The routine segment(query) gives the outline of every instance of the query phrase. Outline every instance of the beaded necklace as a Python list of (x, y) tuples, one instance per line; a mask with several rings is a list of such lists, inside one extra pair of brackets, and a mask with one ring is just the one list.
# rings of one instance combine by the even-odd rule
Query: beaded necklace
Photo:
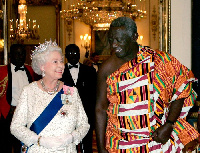
[(41, 79), (41, 83), (42, 87), (48, 94), (52, 95), (56, 93), (59, 87), (60, 83), (60, 81), (58, 80), (56, 85), (52, 90), (48, 90), (50, 89), (46, 87), (43, 81), (43, 79)]

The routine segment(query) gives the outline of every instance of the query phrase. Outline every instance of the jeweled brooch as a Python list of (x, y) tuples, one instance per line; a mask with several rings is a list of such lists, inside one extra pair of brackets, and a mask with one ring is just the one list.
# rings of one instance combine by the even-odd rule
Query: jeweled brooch
[(64, 94), (61, 94), (62, 105), (63, 103), (64, 105), (67, 104), (72, 104), (72, 95), (74, 91), (74, 88), (72, 87), (68, 87), (70, 86), (63, 85), (63, 88)]
[(68, 115), (68, 111), (66, 110), (60, 110), (60, 113), (62, 117), (67, 116)]

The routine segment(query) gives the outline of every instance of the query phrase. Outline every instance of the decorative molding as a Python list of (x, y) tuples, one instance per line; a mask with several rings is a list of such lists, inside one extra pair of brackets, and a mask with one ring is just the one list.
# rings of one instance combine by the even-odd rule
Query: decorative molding
[(164, 51), (168, 53), (171, 53), (171, 0), (160, 0), (159, 7), (159, 42), (160, 40), (159, 46), (159, 50)]
[(156, 37), (158, 29), (158, 17), (155, 5), (153, 6), (152, 17), (151, 21), (152, 27), (152, 33), (154, 41), (156, 40)]
[(73, 20), (71, 19), (65, 19), (65, 21), (64, 21), (66, 26), (66, 30), (68, 34), (68, 37), (69, 43), (72, 35), (73, 27)]

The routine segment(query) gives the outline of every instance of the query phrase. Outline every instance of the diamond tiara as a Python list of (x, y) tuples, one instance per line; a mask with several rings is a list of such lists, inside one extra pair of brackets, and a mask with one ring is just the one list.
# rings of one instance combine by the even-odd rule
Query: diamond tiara
[(56, 46), (58, 46), (56, 42), (56, 39), (53, 43), (51, 39), (50, 38), (50, 41), (49, 41), (44, 40), (46, 41), (42, 44), (39, 44), (39, 46), (35, 46), (35, 48), (36, 49), (32, 50), (31, 59), (34, 58), (32, 57), (43, 52), (48, 48), (46, 47), (53, 46), (51, 47)]

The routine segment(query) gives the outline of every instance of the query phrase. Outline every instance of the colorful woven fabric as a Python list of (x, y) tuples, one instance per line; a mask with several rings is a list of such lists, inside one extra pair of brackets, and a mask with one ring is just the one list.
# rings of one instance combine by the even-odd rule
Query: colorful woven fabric
[[(198, 137), (198, 132), (184, 120), (189, 110), (194, 104), (197, 95), (192, 88), (192, 82), (196, 80), (191, 71), (181, 64), (172, 56), (163, 52), (156, 52), (152, 50), (142, 48), (138, 53), (136, 58), (126, 63), (119, 69), (110, 75), (107, 79), (108, 88), (107, 89), (107, 97), (110, 103), (107, 112), (108, 116), (106, 134), (106, 147), (109, 152), (114, 153), (123, 153), (152, 152), (181, 152), (184, 145)], [(184, 105), (182, 111), (170, 138), (167, 143), (163, 145), (152, 140), (150, 136), (159, 127), (165, 123), (170, 103), (181, 98), (185, 98)], [(188, 137), (185, 139), (184, 135)]]

